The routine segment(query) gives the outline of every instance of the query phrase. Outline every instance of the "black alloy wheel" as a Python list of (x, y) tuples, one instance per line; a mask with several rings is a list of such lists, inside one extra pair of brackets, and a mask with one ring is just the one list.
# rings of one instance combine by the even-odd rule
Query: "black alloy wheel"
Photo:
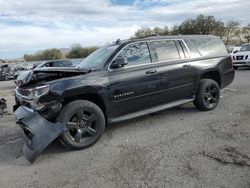
[(213, 110), (217, 105), (220, 99), (220, 88), (218, 84), (215, 80), (209, 79), (202, 79), (200, 82), (199, 88), (194, 101), (194, 105), (195, 105), (197, 109), (205, 111)]
[(71, 149), (83, 149), (88, 147), (98, 141), (102, 134), (105, 128), (105, 123), (106, 123), (104, 114), (100, 107), (93, 103), (89, 101), (83, 100), (76, 100), (64, 106), (61, 111), (58, 117), (57, 116), (57, 121), (61, 122), (68, 127), (68, 131), (61, 135), (59, 141), (65, 146)]
[(96, 122), (97, 118), (96, 114), (88, 111), (86, 110), (81, 110), (74, 114), (72, 118), (68, 121), (67, 126), (69, 129), (69, 134), (72, 141), (77, 142), (84, 142), (85, 140), (92, 139), (90, 138), (96, 136), (97, 130)]
[(203, 94), (203, 98), (205, 103), (209, 108), (213, 108), (216, 104), (217, 105), (219, 98), (219, 91), (216, 85), (210, 84), (212, 85), (207, 86), (207, 87), (204, 92)]

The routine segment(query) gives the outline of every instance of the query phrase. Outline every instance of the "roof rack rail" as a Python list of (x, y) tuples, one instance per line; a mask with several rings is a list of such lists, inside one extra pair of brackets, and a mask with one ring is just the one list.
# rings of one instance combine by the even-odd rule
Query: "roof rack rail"
[(143, 38), (147, 38), (157, 36), (161, 36), (158, 34), (152, 33), (154, 34), (148, 35), (150, 36), (142, 37)]

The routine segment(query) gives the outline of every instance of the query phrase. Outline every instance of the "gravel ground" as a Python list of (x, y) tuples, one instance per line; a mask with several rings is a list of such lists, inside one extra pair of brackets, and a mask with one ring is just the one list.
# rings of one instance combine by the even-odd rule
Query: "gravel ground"
[(185, 105), (115, 125), (109, 126), (100, 140), (93, 146), (87, 149), (79, 151), (70, 151), (64, 148), (56, 141), (49, 146), (32, 165), (28, 163), (22, 154), (23, 140), (21, 130), (15, 123), (15, 119), (12, 113), (14, 82), (0, 82), (0, 97), (5, 97), (8, 101), (8, 109), (0, 120), (0, 187), (117, 187), (230, 187), (250, 187), (250, 78), (250, 69), (236, 71), (235, 82), (221, 92), (221, 101), (215, 110), (208, 112), (202, 112), (195, 109), (192, 104)]

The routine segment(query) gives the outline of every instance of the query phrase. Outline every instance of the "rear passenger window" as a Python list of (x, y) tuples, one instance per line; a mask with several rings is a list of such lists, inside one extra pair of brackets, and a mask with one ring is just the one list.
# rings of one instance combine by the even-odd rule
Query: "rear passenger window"
[(190, 38), (190, 40), (194, 45), (203, 57), (204, 56), (216, 56), (225, 55), (227, 54), (227, 50), (226, 50), (225, 46), (221, 40), (221, 39), (213, 37), (197, 37), (195, 38)]
[(148, 47), (146, 43), (147, 42), (140, 42), (138, 43), (134, 43), (129, 45), (122, 50), (118, 56), (119, 58), (122, 57), (127, 59), (127, 62), (129, 64), (124, 67), (129, 66), (140, 65), (148, 63), (151, 63), (151, 61), (149, 52)]
[(149, 46), (152, 54), (152, 58), (154, 62), (161, 61), (168, 61), (179, 60), (180, 58), (180, 56), (174, 41), (170, 40), (166, 40), (168, 41), (159, 41), (149, 42)]

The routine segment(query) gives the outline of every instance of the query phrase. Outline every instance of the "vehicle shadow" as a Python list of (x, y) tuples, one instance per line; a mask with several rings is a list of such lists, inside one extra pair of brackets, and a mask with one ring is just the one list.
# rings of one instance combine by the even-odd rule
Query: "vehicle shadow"
[(240, 67), (235, 71), (249, 71), (250, 69), (250, 67)]
[(71, 152), (75, 150), (71, 150), (63, 146), (57, 138), (56, 140), (55, 140), (51, 143), (49, 145), (41, 154), (41, 155), (54, 154), (52, 155), (56, 154), (68, 152)]
[[(199, 113), (200, 111), (195, 108), (191, 103), (189, 103), (184, 105), (183, 105), (171, 108), (171, 109), (162, 110), (162, 111), (151, 114), (150, 114), (136, 118), (119, 123), (111, 124), (107, 126), (104, 132), (104, 137), (110, 137), (108, 136), (112, 133), (111, 132), (122, 127), (130, 126), (132, 124), (143, 124), (143, 122), (148, 120), (152, 118), (152, 116), (155, 118), (163, 116), (162, 117), (169, 115), (178, 113), (183, 114), (183, 113), (187, 115), (191, 113)], [(65, 152), (70, 152), (75, 151), (64, 147), (58, 140), (54, 140), (42, 153), (42, 155), (45, 154), (55, 154)]]

